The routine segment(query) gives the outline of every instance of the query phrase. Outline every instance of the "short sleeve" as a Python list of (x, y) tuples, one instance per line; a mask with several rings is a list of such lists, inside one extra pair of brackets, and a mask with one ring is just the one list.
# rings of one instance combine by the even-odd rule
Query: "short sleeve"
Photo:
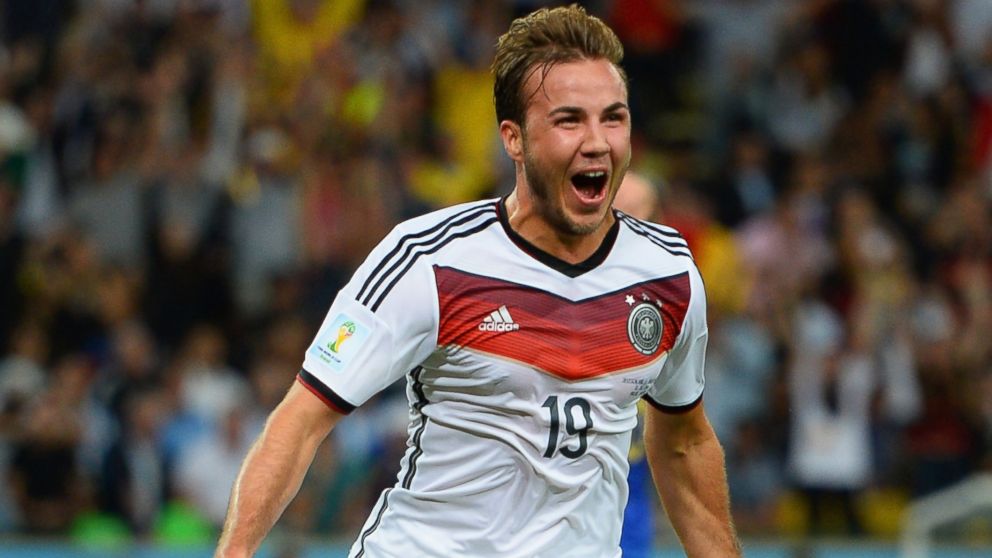
[(690, 301), (679, 337), (670, 351), (659, 375), (651, 389), (644, 397), (648, 402), (666, 412), (678, 412), (690, 409), (696, 405), (701, 399), (704, 387), (704, 369), (708, 332), (706, 320), (706, 302), (703, 282), (697, 268), (693, 265), (690, 269)]
[(395, 228), (374, 250), (348, 283), (338, 294), (308, 350), (298, 379), (308, 389), (338, 411), (348, 413), (403, 376), (429, 356), (436, 346), (438, 314), (435, 282), (432, 268), (421, 259), (411, 258), (401, 250), (402, 234)]

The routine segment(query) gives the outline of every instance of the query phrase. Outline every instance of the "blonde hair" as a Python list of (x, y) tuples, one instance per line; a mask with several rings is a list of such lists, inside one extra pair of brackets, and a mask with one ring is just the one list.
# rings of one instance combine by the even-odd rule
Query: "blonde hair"
[(528, 98), (524, 99), (524, 84), (531, 73), (540, 69), (544, 78), (555, 64), (587, 59), (606, 59), (615, 66), (626, 84), (626, 76), (620, 65), (623, 55), (623, 47), (618, 37), (602, 20), (589, 14), (580, 6), (574, 4), (567, 7), (543, 8), (513, 21), (508, 31), (499, 38), (492, 68), (494, 79), (494, 98), (497, 121), (510, 120), (523, 126)]

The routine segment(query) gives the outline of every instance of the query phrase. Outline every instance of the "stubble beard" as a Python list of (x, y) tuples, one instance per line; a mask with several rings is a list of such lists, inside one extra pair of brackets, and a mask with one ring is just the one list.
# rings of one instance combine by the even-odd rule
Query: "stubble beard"
[(560, 233), (573, 236), (582, 236), (591, 234), (597, 230), (605, 219), (605, 213), (602, 218), (587, 224), (578, 223), (568, 217), (560, 200), (552, 198), (552, 179), (549, 174), (532, 155), (525, 141), (524, 146), (524, 155), (525, 159), (524, 170), (526, 179), (533, 195), (537, 211), (544, 220)]

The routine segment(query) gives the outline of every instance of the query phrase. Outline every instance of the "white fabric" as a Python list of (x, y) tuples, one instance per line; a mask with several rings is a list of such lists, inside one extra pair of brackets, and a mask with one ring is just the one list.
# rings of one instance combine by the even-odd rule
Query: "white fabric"
[[(408, 445), (395, 486), (382, 494), (350, 553), (351, 557), (468, 556), (476, 557), (533, 556), (618, 557), (621, 522), (627, 495), (627, 457), (638, 401), (646, 392), (661, 405), (680, 406), (698, 400), (703, 390), (702, 366), (706, 340), (705, 305), (701, 280), (691, 257), (673, 254), (622, 221), (615, 244), (602, 264), (573, 278), (535, 259), (514, 242), (496, 218), (497, 200), (448, 208), (399, 225), (373, 252), (336, 299), (305, 358), (304, 370), (350, 405), (357, 406), (405, 374), (411, 408)], [(438, 345), (442, 322), (437, 266), (473, 277), (516, 284), (522, 291), (548, 293), (548, 319), (567, 321), (576, 301), (603, 300), (619, 312), (634, 314), (636, 289), (623, 289), (650, 280), (688, 275), (688, 300), (657, 300), (660, 309), (687, 305), (687, 313), (672, 349), (643, 356), (644, 364), (573, 381), (525, 362), (450, 343)], [(534, 339), (538, 319), (507, 299), (470, 309), (479, 319), (465, 326), (465, 335)], [(568, 341), (592, 355), (607, 332), (571, 329)], [(461, 213), (451, 226), (421, 238), (405, 260), (393, 248), (411, 244), (409, 238)], [(667, 237), (676, 252), (688, 253), (681, 238)], [(628, 325), (611, 322), (629, 340)], [(553, 441), (553, 413), (558, 415), (558, 437)], [(372, 308), (394, 278), (395, 282), (376, 309)], [(519, 327), (486, 328), (486, 321)]]

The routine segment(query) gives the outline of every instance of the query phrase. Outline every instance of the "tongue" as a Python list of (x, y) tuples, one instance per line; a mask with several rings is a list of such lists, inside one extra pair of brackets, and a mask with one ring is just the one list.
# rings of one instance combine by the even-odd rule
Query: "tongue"
[(599, 191), (598, 187), (591, 185), (581, 185), (583, 186), (576, 185), (575, 188), (579, 195), (583, 198), (590, 199), (594, 199), (597, 195)]

